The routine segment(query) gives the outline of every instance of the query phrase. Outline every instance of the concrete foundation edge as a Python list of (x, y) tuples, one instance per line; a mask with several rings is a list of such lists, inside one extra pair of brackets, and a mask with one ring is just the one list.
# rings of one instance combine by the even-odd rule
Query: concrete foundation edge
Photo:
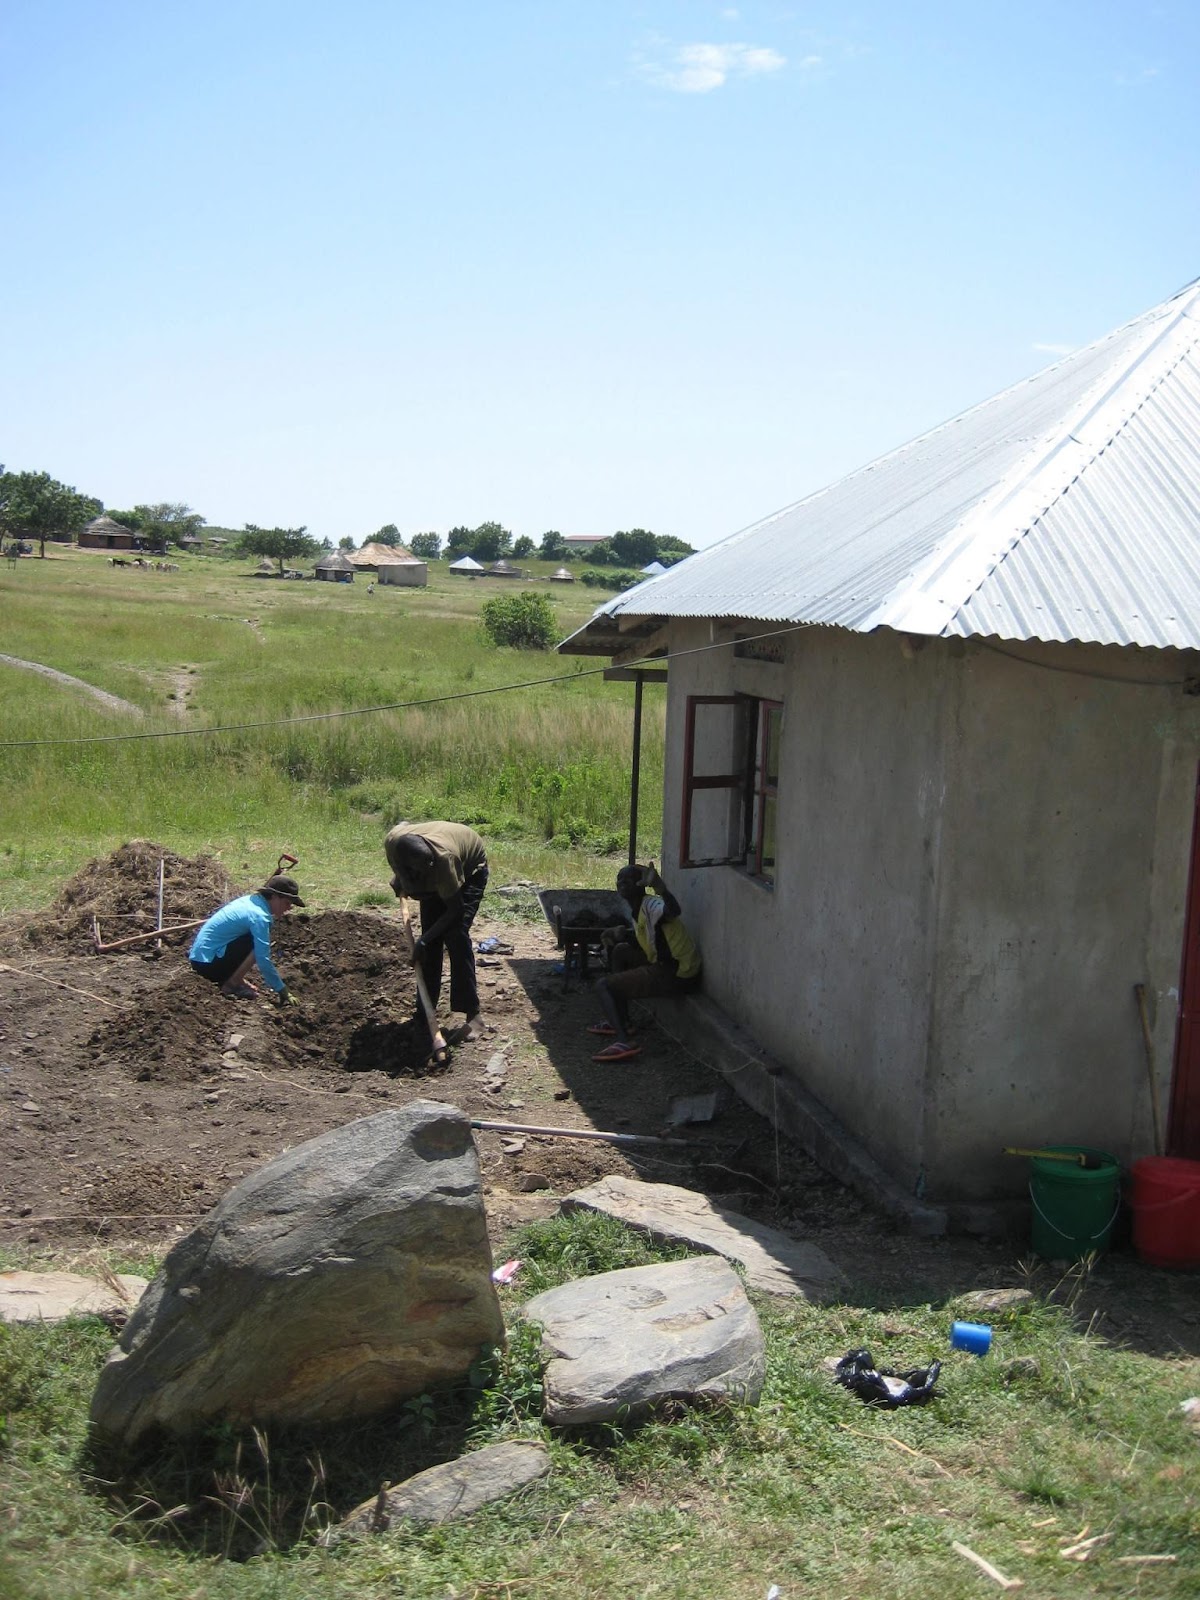
[(1005, 1232), (1011, 1223), (1001, 1213), (1006, 1209), (976, 1205), (959, 1207), (928, 1204), (905, 1192), (837, 1120), (746, 1032), (708, 998), (703, 995), (656, 1003), (655, 1016), (667, 1032), (724, 1078), (737, 1094), (830, 1174), (920, 1237), (937, 1237), (950, 1231)]

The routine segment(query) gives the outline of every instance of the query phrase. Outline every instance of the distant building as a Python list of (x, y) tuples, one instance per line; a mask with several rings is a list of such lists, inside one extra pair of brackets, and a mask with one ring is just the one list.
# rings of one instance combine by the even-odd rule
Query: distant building
[(476, 577), (485, 572), (483, 566), (469, 555), (449, 564), (448, 570), (451, 574)]
[(499, 559), (486, 569), (484, 575), (492, 577), (521, 579), (524, 575), (521, 569), (513, 566), (505, 560)]
[(381, 584), (421, 587), (428, 585), (428, 564), (414, 556), (403, 546), (392, 546), (372, 541), (355, 551), (346, 552), (350, 562), (356, 570), (376, 573)]
[(550, 575), (550, 581), (555, 582), (569, 582), (573, 583), (575, 579), (574, 575), (566, 567), (560, 567), (555, 572)]
[(563, 540), (569, 551), (577, 553), (586, 554), (597, 545), (607, 542), (608, 535), (575, 534), (563, 536)]
[(139, 542), (134, 532), (106, 515), (102, 515), (89, 522), (78, 534), (78, 546), (85, 548), (131, 549), (139, 546)]
[(344, 583), (352, 582), (354, 577), (354, 568), (344, 552), (337, 550), (325, 556), (315, 567), (315, 577), (320, 580)]

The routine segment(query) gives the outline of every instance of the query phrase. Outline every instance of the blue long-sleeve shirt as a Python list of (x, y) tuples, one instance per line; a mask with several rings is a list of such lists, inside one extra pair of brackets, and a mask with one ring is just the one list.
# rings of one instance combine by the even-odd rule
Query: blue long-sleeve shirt
[(248, 932), (252, 936), (256, 963), (268, 987), (278, 993), (286, 987), (272, 962), (270, 939), (273, 918), (264, 897), (257, 892), (240, 897), (228, 903), (211, 916), (200, 929), (189, 951), (189, 960), (208, 964), (218, 959), (235, 938)]

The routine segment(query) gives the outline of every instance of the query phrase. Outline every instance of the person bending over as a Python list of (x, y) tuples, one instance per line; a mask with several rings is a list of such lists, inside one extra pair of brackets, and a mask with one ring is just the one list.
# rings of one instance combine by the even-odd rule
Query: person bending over
[(595, 987), (605, 1020), (590, 1027), (589, 1032), (611, 1038), (611, 1042), (592, 1058), (597, 1061), (621, 1061), (637, 1056), (641, 1048), (630, 1041), (629, 1003), (633, 1000), (688, 993), (699, 985), (701, 974), (701, 956), (680, 915), (680, 906), (651, 863), (648, 867), (629, 865), (618, 871), (616, 887), (633, 914), (633, 928), (604, 938), (610, 949), (610, 972), (598, 980)]
[(444, 951), (450, 958), (450, 1009), (464, 1014), (464, 1024), (450, 1036), (457, 1043), (480, 1037), (483, 1028), (470, 930), (489, 878), (484, 841), (468, 826), (442, 821), (417, 823), (402, 823), (390, 830), (385, 839), (385, 853), (392, 872), (391, 887), (398, 898), (413, 898), (419, 903), (421, 934), (414, 944), (413, 962), (420, 967), (432, 1004), (436, 1008), (440, 994)]
[(257, 987), (247, 979), (251, 966), (257, 964), (264, 981), (282, 1003), (295, 1003), (271, 959), (271, 931), (274, 918), (286, 915), (294, 907), (304, 907), (295, 878), (283, 874), (270, 877), (261, 890), (240, 897), (224, 905), (201, 926), (188, 952), (192, 970), (202, 977), (219, 985), (222, 994), (249, 999), (258, 993)]

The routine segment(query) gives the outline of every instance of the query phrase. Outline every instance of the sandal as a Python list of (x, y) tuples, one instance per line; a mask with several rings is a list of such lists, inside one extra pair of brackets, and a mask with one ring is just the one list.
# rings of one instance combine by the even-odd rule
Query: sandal
[(641, 1047), (627, 1042), (616, 1042), (601, 1050), (592, 1057), (594, 1061), (604, 1063), (620, 1062), (634, 1058), (641, 1054)]
[(443, 1068), (449, 1066), (451, 1059), (451, 1054), (449, 1046), (445, 1045), (432, 1050), (426, 1062), (426, 1068)]
[(597, 1022), (587, 1026), (587, 1032), (592, 1035), (615, 1038), (616, 1036), (616, 1030), (607, 1022)]

